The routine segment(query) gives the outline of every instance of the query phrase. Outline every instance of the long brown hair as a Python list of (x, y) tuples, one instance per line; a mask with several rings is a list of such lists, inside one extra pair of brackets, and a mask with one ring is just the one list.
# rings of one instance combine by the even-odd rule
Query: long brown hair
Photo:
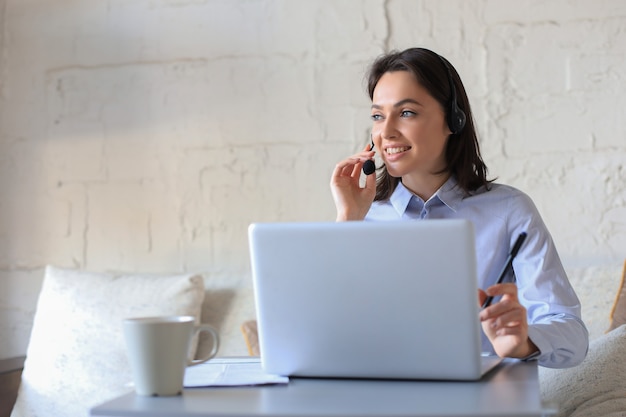
[[(452, 94), (448, 78), (450, 76), (456, 92), (457, 105), (466, 114), (466, 122), (464, 127), (458, 134), (451, 134), (447, 142), (445, 152), (446, 166), (441, 172), (449, 172), (454, 175), (460, 187), (467, 194), (483, 186), (488, 187), (491, 180), (486, 180), (487, 168), (481, 157), (470, 105), (464, 86), (457, 72), (449, 62), (434, 52), (424, 48), (412, 48), (402, 51), (395, 51), (378, 57), (371, 65), (366, 77), (369, 96), (373, 99), (374, 90), (382, 75), (388, 72), (399, 71), (407, 71), (414, 75), (417, 80), (441, 105), (447, 115)], [(388, 200), (401, 178), (392, 177), (383, 165), (377, 172), (377, 188), (375, 201)]]

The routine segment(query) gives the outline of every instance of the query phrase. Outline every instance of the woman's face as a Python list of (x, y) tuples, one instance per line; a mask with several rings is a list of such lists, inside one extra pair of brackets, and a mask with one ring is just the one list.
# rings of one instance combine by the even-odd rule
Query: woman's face
[(394, 177), (402, 177), (404, 182), (410, 182), (411, 176), (431, 175), (445, 168), (445, 148), (450, 131), (445, 120), (445, 115), (441, 105), (428, 91), (419, 84), (414, 76), (409, 71), (395, 71), (383, 74), (376, 86), (373, 93), (371, 115), (373, 123), (372, 138), (389, 174)]

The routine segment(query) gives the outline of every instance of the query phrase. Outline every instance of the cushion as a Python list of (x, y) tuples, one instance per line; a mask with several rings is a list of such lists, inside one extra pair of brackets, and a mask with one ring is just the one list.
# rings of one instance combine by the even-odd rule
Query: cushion
[(244, 322), (241, 326), (241, 328), (249, 355), (254, 356), (260, 356), (260, 350), (258, 336), (257, 320), (249, 320)]
[(622, 416), (626, 415), (626, 347), (626, 324), (601, 336), (590, 343), (588, 355), (584, 361), (576, 367), (565, 369), (557, 369), (539, 368), (539, 377), (542, 400), (548, 405), (559, 409), (554, 415), (560, 417), (568, 416), (573, 417), (592, 416), (596, 417), (609, 416)]
[(130, 383), (132, 379), (128, 363), (122, 332), (122, 321), (124, 317), (162, 315), (190, 315), (199, 319), (201, 306), (204, 296), (204, 283), (201, 276), (188, 274), (164, 275), (110, 273), (92, 273), (76, 270), (47, 267), (43, 284), (39, 297), (22, 377), (22, 382), (12, 416), (82, 416), (87, 416), (91, 407), (132, 390)]
[(626, 283), (625, 285), (626, 277), (626, 261), (625, 261), (622, 274), (621, 280), (612, 309), (610, 315), (610, 326), (608, 332), (622, 325), (626, 324)]

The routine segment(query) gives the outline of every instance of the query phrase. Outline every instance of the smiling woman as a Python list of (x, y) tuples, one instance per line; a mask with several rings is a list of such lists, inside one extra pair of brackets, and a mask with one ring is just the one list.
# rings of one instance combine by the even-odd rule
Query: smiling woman
[[(490, 183), (486, 178), (486, 167), (481, 157), (470, 104), (463, 85), (457, 72), (444, 58), (424, 48), (411, 48), (401, 53), (382, 56), (371, 66), (367, 82), (369, 96), (375, 108), (379, 96), (391, 93), (394, 84), (400, 84), (395, 92), (399, 100), (397, 105), (413, 103), (422, 107), (416, 115), (422, 118), (428, 116), (431, 122), (437, 122), (436, 130), (442, 128), (445, 132), (442, 139), (445, 148), (442, 157), (440, 170), (430, 171), (435, 174), (445, 174), (445, 170), (451, 170), (456, 177), (460, 187), (467, 192)], [(384, 166), (379, 175), (376, 200), (388, 199), (399, 180), (399, 176), (387, 175), (387, 171)], [(424, 184), (425, 190), (413, 190), (414, 192), (432, 195), (433, 184)], [(435, 185), (441, 180), (433, 180)], [(374, 122), (373, 131), (377, 128)]]
[[(337, 163), (331, 179), (331, 188), (337, 211), (337, 221), (366, 220), (373, 221), (447, 219), (461, 218), (471, 220), (475, 228), (479, 285), (480, 289), (477, 301), (480, 305), (489, 296), (499, 296), (499, 302), (491, 304), (480, 312), (483, 334), (483, 350), (500, 356), (525, 359), (538, 358), (540, 364), (549, 367), (569, 367), (580, 363), (585, 357), (588, 346), (588, 332), (581, 319), (580, 303), (568, 280), (551, 237), (535, 205), (527, 195), (517, 189), (488, 180), (486, 166), (481, 157), (470, 105), (460, 77), (449, 62), (434, 52), (423, 48), (412, 48), (404, 51), (389, 53), (376, 59), (370, 68), (368, 76), (368, 92), (371, 99), (372, 143), (362, 151)], [(496, 283), (499, 272), (518, 236), (523, 233), (529, 235), (512, 263), (514, 276), (512, 282)], [(364, 163), (373, 159), (374, 147), (379, 151), (383, 164), (374, 175), (368, 175), (362, 188), (360, 176)]]

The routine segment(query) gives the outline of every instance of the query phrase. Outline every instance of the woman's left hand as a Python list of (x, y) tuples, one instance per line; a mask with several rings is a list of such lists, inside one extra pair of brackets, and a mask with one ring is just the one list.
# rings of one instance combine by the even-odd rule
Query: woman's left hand
[(524, 358), (539, 350), (528, 337), (527, 309), (519, 303), (517, 286), (513, 283), (505, 283), (491, 286), (485, 291), (479, 289), (479, 302), (481, 307), (488, 296), (502, 296), (499, 302), (492, 304), (481, 311), (479, 315), (483, 330), (491, 342), (497, 355), (501, 357)]

